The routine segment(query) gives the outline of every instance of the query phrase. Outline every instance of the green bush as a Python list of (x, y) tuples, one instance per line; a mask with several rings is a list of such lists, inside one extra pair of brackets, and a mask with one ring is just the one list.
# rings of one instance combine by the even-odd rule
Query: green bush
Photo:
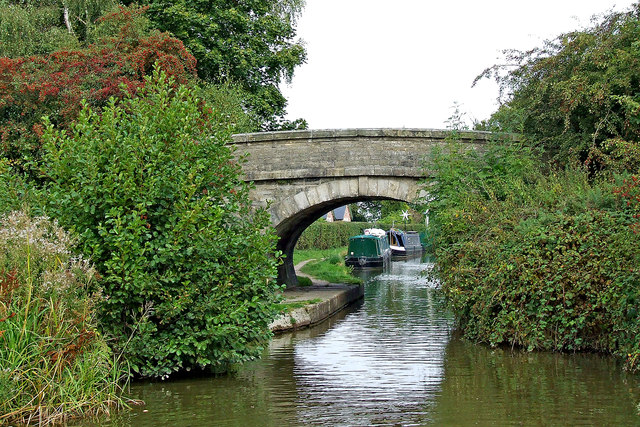
[(95, 306), (102, 297), (96, 291), (96, 272), (92, 265), (81, 257), (71, 256), (73, 242), (64, 230), (44, 217), (31, 218), (23, 212), (15, 211), (0, 218), (0, 424), (20, 424), (37, 419), (42, 425), (60, 421), (73, 416), (108, 412), (110, 407), (122, 405), (120, 385), (124, 372), (114, 358), (104, 339), (97, 331)]
[(4, 214), (15, 210), (20, 209), (20, 205), (26, 191), (27, 187), (19, 175), (12, 170), (10, 161), (5, 158), (0, 158), (0, 214)]
[(435, 151), (428, 169), (436, 171), (433, 193), (438, 197), (433, 203), (434, 226), (437, 230), (436, 269), (443, 290), (467, 338), (495, 345), (505, 344), (522, 346), (528, 349), (563, 350), (593, 350), (610, 352), (626, 358), (630, 367), (636, 367), (639, 354), (640, 318), (637, 308), (640, 295), (640, 238), (631, 227), (635, 209), (613, 193), (617, 185), (610, 181), (590, 181), (585, 171), (572, 169), (545, 175), (537, 164), (543, 163), (523, 146), (499, 143), (490, 144), (483, 155), (457, 149), (455, 143), (447, 150)]
[(59, 131), (48, 124), (44, 137), (46, 153), (44, 170), (49, 180), (49, 213), (79, 236), (81, 248), (96, 264), (103, 277), (100, 283), (107, 298), (101, 305), (103, 328), (116, 337), (115, 348), (124, 353), (133, 370), (141, 376), (164, 377), (181, 369), (204, 368), (218, 372), (259, 355), (263, 344), (270, 336), (268, 325), (275, 313), (272, 307), (277, 287), (275, 280), (277, 259), (274, 255), (275, 235), (265, 211), (253, 212), (248, 196), (249, 186), (241, 180), (241, 167), (226, 144), (231, 140), (225, 117), (198, 99), (190, 89), (175, 84), (156, 70), (136, 98), (110, 102), (100, 113), (85, 106), (69, 132)]

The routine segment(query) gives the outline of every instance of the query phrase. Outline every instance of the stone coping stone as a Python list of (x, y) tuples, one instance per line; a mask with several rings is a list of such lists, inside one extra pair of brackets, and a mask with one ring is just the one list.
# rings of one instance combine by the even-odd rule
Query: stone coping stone
[[(390, 128), (355, 128), (353, 129), (320, 129), (285, 131), (259, 132), (255, 133), (237, 134), (233, 135), (234, 144), (265, 142), (290, 141), (300, 140), (305, 141), (316, 139), (353, 138), (359, 137), (374, 138), (417, 138), (440, 139), (444, 140), (451, 132), (450, 130), (435, 129), (401, 128), (394, 129)], [(497, 134), (485, 131), (476, 131), (464, 130), (459, 132), (459, 138), (463, 140), (486, 141), (497, 135), (513, 140), (519, 140), (519, 135), (515, 134)]]

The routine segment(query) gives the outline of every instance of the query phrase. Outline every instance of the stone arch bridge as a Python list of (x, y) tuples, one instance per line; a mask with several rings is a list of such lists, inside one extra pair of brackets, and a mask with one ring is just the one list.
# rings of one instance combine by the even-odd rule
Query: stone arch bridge
[[(243, 166), (247, 181), (253, 181), (255, 186), (250, 195), (256, 206), (267, 208), (279, 238), (278, 248), (287, 256), (280, 267), (278, 281), (289, 286), (297, 284), (292, 258), (294, 247), (302, 232), (313, 222), (328, 211), (343, 205), (368, 200), (395, 200), (413, 202), (422, 195), (418, 181), (424, 177), (423, 160), (433, 147), (444, 144), (450, 131), (418, 129), (344, 129), (340, 130), (311, 130), (239, 134), (233, 136), (237, 155), (248, 154), (247, 161)], [(494, 136), (487, 132), (465, 131), (459, 133), (460, 141), (472, 148), (479, 148)]]

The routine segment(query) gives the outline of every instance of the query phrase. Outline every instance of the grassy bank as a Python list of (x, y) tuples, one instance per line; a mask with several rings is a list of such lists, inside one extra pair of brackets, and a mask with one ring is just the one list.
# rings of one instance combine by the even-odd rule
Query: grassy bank
[(31, 218), (22, 212), (15, 212), (2, 219), (0, 228), (0, 425), (37, 423), (43, 425), (62, 422), (73, 417), (106, 413), (115, 408), (125, 405), (121, 386), (125, 371), (115, 359), (104, 338), (98, 333), (94, 307), (101, 297), (95, 290), (96, 273), (92, 265), (81, 258), (70, 255), (73, 242), (64, 231), (45, 218)]
[(308, 305), (316, 304), (323, 301), (322, 299), (317, 299), (297, 301), (286, 303), (275, 304), (276, 310), (280, 313), (288, 313), (296, 309), (304, 307)]
[(323, 280), (333, 283), (360, 284), (362, 280), (351, 275), (351, 269), (345, 266), (344, 262), (344, 258), (346, 254), (347, 247), (340, 247), (329, 249), (318, 249), (296, 250), (294, 253), (294, 263), (295, 265), (306, 260), (314, 259), (302, 267), (301, 271), (314, 277)]

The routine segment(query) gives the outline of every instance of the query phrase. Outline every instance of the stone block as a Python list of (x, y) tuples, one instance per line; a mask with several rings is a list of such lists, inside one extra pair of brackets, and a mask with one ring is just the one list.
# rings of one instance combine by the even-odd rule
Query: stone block
[(304, 191), (307, 197), (308, 203), (309, 201), (310, 206), (313, 206), (322, 203), (317, 187), (308, 187), (310, 188), (305, 188), (305, 190)]
[(365, 176), (362, 176), (358, 178), (358, 194), (361, 196), (366, 196), (370, 195), (369, 190), (369, 178)]
[(301, 192), (292, 197), (296, 205), (298, 211), (300, 211), (308, 208), (310, 205), (309, 201), (305, 192)]

